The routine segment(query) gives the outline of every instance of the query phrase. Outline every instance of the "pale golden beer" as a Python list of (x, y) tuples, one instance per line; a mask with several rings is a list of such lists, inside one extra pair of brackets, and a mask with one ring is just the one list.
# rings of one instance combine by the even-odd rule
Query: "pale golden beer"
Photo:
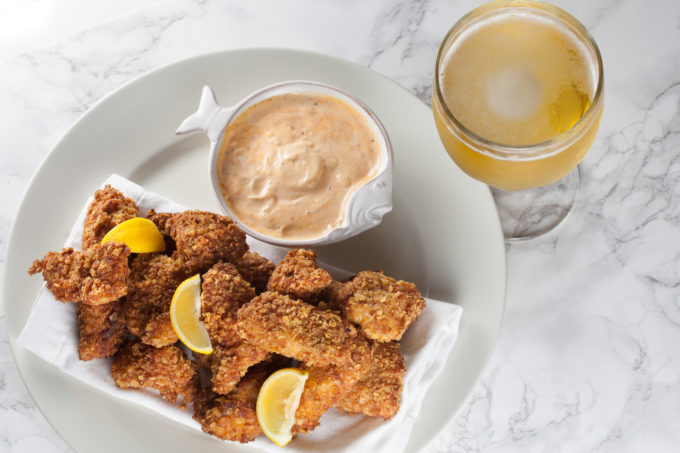
[(504, 1), (490, 3), (474, 10), (453, 26), (442, 43), (437, 60), (433, 92), (433, 109), (436, 125), (445, 148), (460, 168), (474, 178), (502, 190), (519, 190), (551, 184), (566, 175), (583, 159), (595, 137), (603, 111), (603, 78), (601, 57), (596, 44), (582, 25), (567, 13), (554, 6), (530, 1)]

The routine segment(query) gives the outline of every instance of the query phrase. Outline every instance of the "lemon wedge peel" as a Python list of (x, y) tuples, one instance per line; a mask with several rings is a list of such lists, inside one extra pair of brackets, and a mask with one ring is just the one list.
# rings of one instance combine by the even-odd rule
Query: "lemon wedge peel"
[(101, 244), (109, 242), (121, 242), (127, 245), (133, 253), (148, 253), (165, 251), (165, 241), (157, 226), (149, 219), (139, 217), (135, 217), (119, 224), (109, 231), (102, 240)]
[(258, 395), (256, 406), (257, 419), (264, 434), (278, 446), (282, 447), (289, 443), (292, 438), (291, 430), (295, 422), (295, 416), (308, 375), (306, 371), (295, 368), (285, 368), (272, 373), (263, 384)]
[(195, 352), (203, 354), (211, 354), (213, 350), (209, 336), (204, 324), (200, 319), (200, 309), (201, 305), (200, 292), (200, 286), (201, 282), (200, 275), (196, 274), (182, 282), (177, 288), (173, 296), (170, 308), (170, 317), (172, 326), (180, 341), (190, 349)]

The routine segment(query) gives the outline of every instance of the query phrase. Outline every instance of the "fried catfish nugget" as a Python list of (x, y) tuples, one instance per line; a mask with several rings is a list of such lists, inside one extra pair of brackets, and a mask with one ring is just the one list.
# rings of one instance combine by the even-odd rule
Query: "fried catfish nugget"
[(354, 350), (352, 363), (342, 366), (317, 367), (304, 365), (302, 368), (307, 370), (309, 374), (295, 415), (295, 423), (292, 429), (293, 433), (306, 433), (314, 429), (319, 425), (322, 415), (332, 407), (352, 389), (369, 370), (371, 366), (371, 354), (364, 351)]
[(256, 403), (260, 388), (272, 371), (269, 364), (264, 363), (252, 367), (238, 384), (233, 391), (226, 395), (219, 395), (209, 390), (205, 390), (201, 396), (194, 404), (194, 413), (193, 418), (201, 424), (203, 431), (222, 439), (244, 443), (252, 441), (262, 432), (256, 414)]
[(267, 289), (271, 291), (276, 291), (282, 294), (288, 295), (296, 299), (301, 299), (307, 302), (315, 302), (317, 296), (329, 286), (333, 280), (329, 273), (323, 269), (318, 268), (316, 264), (316, 253), (311, 250), (300, 249), (290, 250), (274, 270), (267, 284)]
[(97, 244), (99, 244), (108, 231), (117, 225), (138, 215), (138, 207), (134, 200), (126, 197), (119, 191), (107, 184), (104, 189), (97, 190), (94, 195), (94, 199), (89, 205), (84, 224), (82, 239), (82, 248), (85, 250)]
[(201, 297), (201, 318), (204, 323), (214, 349), (213, 354), (208, 356), (212, 375), (213, 390), (220, 394), (226, 394), (230, 392), (249, 368), (267, 358), (269, 353), (260, 347), (252, 345), (241, 339), (235, 329), (238, 309), (255, 297), (255, 292), (249, 283), (243, 279), (235, 266), (224, 262), (219, 262), (203, 275)]
[(212, 375), (211, 379), (213, 391), (219, 394), (227, 394), (232, 391), (237, 384), (251, 367), (265, 360), (270, 356), (269, 352), (257, 346), (252, 345), (243, 341), (226, 346), (218, 344), (213, 346), (213, 353), (209, 356), (210, 370)]
[(157, 348), (143, 344), (137, 339), (124, 345), (112, 361), (111, 370), (114, 380), (119, 387), (124, 389), (133, 388), (147, 388), (159, 391), (163, 398), (173, 403), (177, 401), (177, 396), (182, 397), (185, 403), (194, 402), (200, 390), (200, 382), (196, 364), (185, 356), (179, 348), (173, 345)]
[[(81, 360), (109, 357), (116, 353), (126, 338), (127, 332), (123, 321), (121, 299), (100, 305), (79, 304), (77, 311), (77, 321), (79, 328), (79, 341), (78, 352)], [(82, 237), (82, 248), (86, 249), (99, 244), (108, 231), (119, 224), (138, 215), (138, 207), (132, 199), (126, 197), (119, 191), (108, 185), (94, 193), (93, 199), (89, 206), (84, 222)]]
[(157, 212), (152, 208), (147, 214), (147, 219), (151, 220), (158, 228), (160, 233), (164, 236), (169, 236), (170, 232), (169, 223), (171, 218), (178, 214), (163, 212)]
[(212, 340), (222, 343), (231, 343), (240, 338), (233, 328), (236, 322), (238, 309), (255, 297), (255, 292), (251, 285), (243, 278), (235, 266), (229, 263), (221, 262), (216, 264), (202, 276), (201, 295), (201, 317)]
[(254, 252), (248, 251), (240, 258), (234, 262), (239, 272), (246, 281), (248, 281), (258, 294), (266, 290), (267, 285), (272, 273), (276, 267), (274, 263)]
[(370, 354), (368, 342), (352, 325), (335, 312), (320, 309), (306, 303), (275, 292), (268, 291), (258, 296), (239, 309), (238, 314), (237, 331), (243, 339), (266, 350), (299, 360), (308, 364), (321, 367), (332, 365), (344, 366), (353, 363), (355, 354)]
[(52, 292), (56, 299), (65, 302), (80, 302), (92, 305), (98, 305), (108, 303), (127, 295), (127, 278), (129, 274), (128, 261), (130, 250), (124, 243), (107, 243), (100, 245), (96, 245), (82, 252), (75, 251), (71, 248), (64, 249), (60, 252), (48, 252), (42, 260), (36, 260), (27, 271), (32, 275), (41, 272), (47, 283), (47, 288)]
[(169, 315), (169, 310), (175, 288), (190, 275), (179, 257), (155, 254), (140, 254), (132, 262), (128, 286), (128, 294), (123, 304), (123, 310), (126, 326), (130, 332), (140, 337), (144, 343), (157, 347), (161, 347), (175, 343), (178, 339), (172, 327)]
[(401, 354), (399, 343), (395, 342), (389, 342), (385, 343), (375, 342), (372, 349), (372, 361), (368, 372), (338, 401), (337, 406), (341, 410), (352, 413), (360, 413), (368, 416), (381, 417), (387, 420), (395, 415), (399, 410), (404, 377), (406, 369), (404, 360)]
[(420, 314), (425, 306), (425, 300), (421, 297), (417, 288), (414, 284), (391, 278), (386, 276), (381, 272), (363, 271), (343, 287), (342, 292), (343, 305), (342, 310), (349, 321), (359, 326), (368, 338), (383, 342), (399, 340), (409, 326)]
[(170, 219), (177, 214), (164, 212), (157, 212), (151, 208), (147, 214), (146, 218), (152, 221), (156, 225), (163, 237), (165, 244), (165, 248), (164, 253), (168, 255), (172, 254), (176, 249), (176, 245), (170, 234), (170, 229), (169, 227)]
[(77, 321), (79, 328), (79, 337), (78, 352), (80, 360), (87, 361), (92, 359), (109, 357), (115, 354), (123, 343), (127, 334), (123, 318), (121, 301), (117, 300), (106, 304), (96, 305), (79, 304), (77, 310)]
[(346, 297), (344, 290), (345, 283), (339, 282), (334, 279), (331, 283), (319, 296), (320, 301), (317, 306), (320, 308), (328, 310), (333, 310), (337, 312), (342, 313), (345, 305)]
[(230, 218), (207, 212), (199, 211), (185, 211), (171, 217), (167, 223), (170, 233), (176, 244), (178, 253), (183, 257), (186, 266), (192, 273), (205, 271), (219, 261), (226, 261), (233, 262), (240, 258), (249, 249), (245, 241), (245, 235)]

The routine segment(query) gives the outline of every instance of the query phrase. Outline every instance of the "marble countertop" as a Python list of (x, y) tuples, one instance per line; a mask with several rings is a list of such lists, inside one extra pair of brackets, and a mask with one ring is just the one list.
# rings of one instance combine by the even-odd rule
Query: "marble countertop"
[[(485, 372), (462, 412), (428, 447), (427, 452), (600, 452), (678, 452), (680, 435), (680, 3), (672, 0), (649, 2), (630, 0), (564, 0), (554, 2), (582, 20), (598, 42), (604, 59), (606, 96), (604, 116), (596, 142), (581, 165), (582, 183), (573, 212), (558, 230), (536, 240), (507, 245), (508, 283), (506, 311), (496, 350)], [(70, 125), (100, 98), (140, 74), (167, 63), (206, 52), (241, 47), (271, 46), (314, 50), (358, 62), (395, 80), (428, 104), (435, 54), (444, 33), (460, 16), (481, 2), (433, 0), (322, 1), (306, 0), (216, 1), (202, 0), (173, 0), (158, 2), (45, 47), (0, 63), (0, 257), (4, 260), (10, 228), (24, 192), (39, 163)], [(13, 362), (4, 321), (0, 323), (0, 451), (49, 453), (72, 451), (38, 411)]]

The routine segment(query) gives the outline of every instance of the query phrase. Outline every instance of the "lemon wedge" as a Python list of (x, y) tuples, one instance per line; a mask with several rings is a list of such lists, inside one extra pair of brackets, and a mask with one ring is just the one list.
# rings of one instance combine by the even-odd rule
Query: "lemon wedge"
[(126, 244), (133, 253), (144, 253), (159, 252), (165, 250), (165, 242), (162, 235), (155, 224), (151, 220), (144, 218), (137, 217), (125, 221), (117, 225), (106, 234), (100, 243), (115, 242), (121, 242)]
[(256, 405), (256, 412), (258, 421), (264, 434), (278, 446), (285, 446), (292, 438), (291, 429), (295, 421), (295, 415), (308, 376), (308, 372), (295, 368), (285, 368), (275, 372), (267, 378), (260, 389)]
[(170, 311), (170, 317), (173, 329), (182, 343), (195, 352), (203, 354), (211, 354), (213, 350), (209, 336), (204, 324), (200, 319), (200, 309), (201, 305), (200, 292), (200, 275), (196, 274), (182, 282), (176, 289), (171, 302)]

